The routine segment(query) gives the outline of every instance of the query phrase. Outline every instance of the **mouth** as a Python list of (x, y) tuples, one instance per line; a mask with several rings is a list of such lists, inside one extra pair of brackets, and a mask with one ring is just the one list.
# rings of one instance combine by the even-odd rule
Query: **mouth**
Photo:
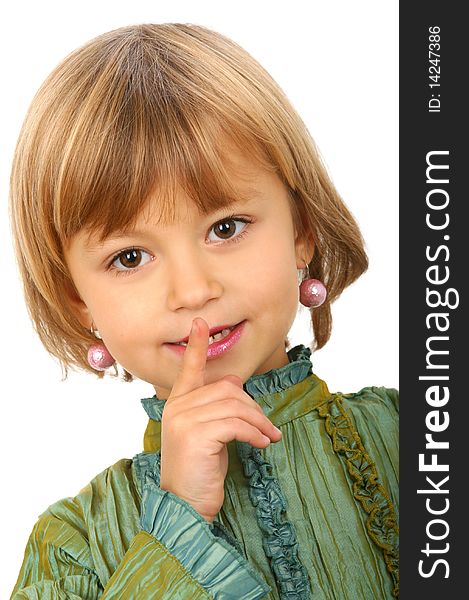
[[(232, 331), (237, 327), (239, 323), (235, 325), (227, 325), (217, 326), (210, 329), (209, 334), (209, 345), (216, 341), (226, 338), (230, 333)], [(187, 346), (189, 335), (177, 342), (173, 342), (173, 343), (184, 346)]]
[[(246, 321), (245, 320), (233, 325), (221, 325), (210, 329), (209, 336), (209, 345), (207, 351), (207, 359), (215, 358), (224, 353), (234, 346), (241, 336)], [(184, 353), (188, 342), (188, 336), (179, 341), (165, 344), (172, 349), (180, 353)]]

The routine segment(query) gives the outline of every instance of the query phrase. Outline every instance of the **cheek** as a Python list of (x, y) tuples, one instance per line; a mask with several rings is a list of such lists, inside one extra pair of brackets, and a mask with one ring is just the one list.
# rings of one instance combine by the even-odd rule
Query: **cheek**
[(129, 319), (124, 319), (121, 324), (117, 321), (107, 321), (102, 331), (103, 340), (110, 352), (117, 362), (129, 372), (139, 378), (145, 380), (145, 373), (140, 373), (140, 369), (145, 365), (148, 348), (151, 348), (151, 340), (149, 340), (149, 327), (144, 328), (138, 323)]
[(101, 298), (102, 302), (97, 303), (91, 307), (91, 312), (102, 337), (111, 352), (114, 350), (116, 359), (119, 353), (125, 352), (125, 348), (130, 346), (130, 342), (140, 337), (145, 329), (145, 323), (148, 323), (149, 315), (145, 314), (144, 305), (134, 298), (129, 299), (123, 294), (118, 296), (115, 294), (110, 295), (103, 292)]
[(262, 268), (258, 268), (253, 271), (250, 286), (246, 280), (245, 288), (252, 300), (251, 304), (253, 308), (257, 307), (263, 309), (273, 305), (284, 311), (296, 313), (299, 299), (299, 291), (295, 258), (293, 255), (290, 261), (290, 255), (286, 253), (282, 255), (279, 251), (276, 256), (270, 256), (269, 262), (264, 262)]

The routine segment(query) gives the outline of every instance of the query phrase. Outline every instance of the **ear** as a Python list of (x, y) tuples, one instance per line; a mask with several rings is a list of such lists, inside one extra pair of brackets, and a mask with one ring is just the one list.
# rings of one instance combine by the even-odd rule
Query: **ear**
[(69, 308), (74, 315), (83, 327), (90, 330), (92, 325), (92, 318), (86, 303), (83, 301), (72, 281), (67, 281), (65, 284), (65, 293), (66, 297), (65, 299)]
[(305, 237), (301, 237), (296, 233), (295, 240), (295, 245), (296, 263), (298, 269), (302, 269), (310, 263), (314, 254), (315, 245), (312, 235), (309, 235)]

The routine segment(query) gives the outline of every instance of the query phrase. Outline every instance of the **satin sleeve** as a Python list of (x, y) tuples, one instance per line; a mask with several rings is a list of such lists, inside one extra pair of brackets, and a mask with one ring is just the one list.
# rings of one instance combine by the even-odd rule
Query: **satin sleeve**
[(233, 546), (214, 532), (214, 528), (209, 524), (187, 503), (169, 492), (160, 490), (149, 478), (143, 492), (140, 531), (136, 534), (117, 568), (104, 585), (94, 568), (92, 555), (85, 531), (80, 527), (74, 527), (72, 519), (60, 520), (56, 516), (45, 514), (37, 522), (28, 541), (24, 560), (17, 583), (11, 597), (12, 600), (35, 599), (47, 600), (78, 599), (82, 600), (141, 599), (192, 599), (197, 600), (216, 598), (222, 600), (237, 599), (256, 600), (265, 597), (270, 589)]

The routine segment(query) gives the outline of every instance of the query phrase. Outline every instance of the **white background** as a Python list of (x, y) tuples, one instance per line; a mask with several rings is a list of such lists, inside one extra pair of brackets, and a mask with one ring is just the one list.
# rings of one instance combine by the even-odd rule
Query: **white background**
[[(233, 38), (262, 63), (283, 88), (306, 123), (318, 145), (335, 184), (361, 226), (370, 256), (370, 270), (333, 305), (334, 327), (331, 342), (313, 356), (314, 371), (335, 391), (356, 391), (366, 385), (398, 386), (398, 71), (398, 3), (389, 1), (243, 1), (119, 1), (42, 2), (11, 0), (2, 4), (1, 68), (2, 84), (0, 187), (0, 238), (2, 363), (0, 436), (2, 465), (1, 478), (2, 524), (0, 598), (8, 598), (20, 568), (27, 537), (38, 515), (53, 501), (78, 492), (93, 476), (122, 457), (130, 458), (141, 450), (146, 416), (138, 400), (154, 393), (151, 387), (141, 382), (99, 381), (90, 375), (74, 373), (64, 383), (58, 364), (44, 352), (29, 324), (12, 253), (7, 214), (8, 177), (13, 149), (24, 115), (36, 89), (60, 59), (81, 44), (107, 30), (134, 23), (176, 21), (204, 24)], [(309, 325), (301, 313), (292, 331), (293, 343), (310, 343)]]

